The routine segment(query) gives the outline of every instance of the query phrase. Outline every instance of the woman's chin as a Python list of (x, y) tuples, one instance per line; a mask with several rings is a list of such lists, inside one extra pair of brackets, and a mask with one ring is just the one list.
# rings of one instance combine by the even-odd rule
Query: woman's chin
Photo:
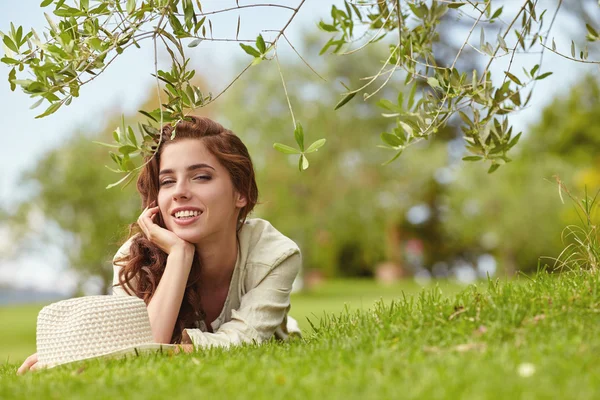
[(173, 232), (180, 238), (185, 241), (190, 243), (195, 244), (199, 243), (202, 239), (203, 238), (203, 234), (197, 230), (194, 232), (187, 231), (179, 229), (175, 229)]

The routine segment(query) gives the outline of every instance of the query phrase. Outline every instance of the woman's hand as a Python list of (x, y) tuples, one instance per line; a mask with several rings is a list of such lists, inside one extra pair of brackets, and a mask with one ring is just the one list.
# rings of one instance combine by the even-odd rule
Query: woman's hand
[(169, 254), (176, 248), (181, 248), (185, 250), (190, 250), (194, 251), (195, 247), (190, 243), (182, 239), (172, 232), (154, 223), (154, 219), (159, 212), (159, 206), (154, 207), (147, 207), (139, 217), (137, 222), (147, 239), (148, 239), (166, 253)]
[(30, 370), (33, 371), (38, 369), (38, 358), (37, 353), (34, 353), (34, 354), (28, 357), (18, 369), (17, 371), (17, 375), (22, 375), (25, 373)]

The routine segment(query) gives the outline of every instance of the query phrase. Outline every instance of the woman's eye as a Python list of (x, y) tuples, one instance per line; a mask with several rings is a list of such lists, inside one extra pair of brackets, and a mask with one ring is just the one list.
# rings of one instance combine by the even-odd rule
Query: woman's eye
[(172, 180), (167, 180), (160, 182), (160, 186), (162, 186), (173, 183), (175, 182)]
[(196, 180), (209, 180), (212, 178), (209, 176), (197, 176), (193, 178)]

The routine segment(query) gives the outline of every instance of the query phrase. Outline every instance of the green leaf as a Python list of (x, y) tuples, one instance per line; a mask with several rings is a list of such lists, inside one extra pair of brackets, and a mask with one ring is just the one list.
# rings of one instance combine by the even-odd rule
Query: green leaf
[(0, 62), (2, 62), (8, 65), (17, 65), (21, 63), (18, 60), (4, 56), (1, 60), (0, 58)]
[(573, 40), (571, 43), (571, 53), (572, 57), (575, 57), (575, 45)]
[(475, 125), (465, 113), (461, 111), (457, 111), (459, 112), (459, 115), (464, 122), (468, 124), (470, 128), (475, 128)]
[(381, 99), (375, 104), (378, 106), (385, 109), (393, 112), (397, 112), (401, 111), (400, 105), (402, 104), (402, 96), (399, 95), (398, 100), (398, 104), (394, 104), (389, 100), (385, 99)]
[(257, 58), (261, 56), (261, 53), (251, 46), (243, 43), (240, 43), (240, 47), (248, 54), (254, 57), (258, 57)]
[(299, 160), (299, 170), (301, 171), (305, 170), (309, 167), (309, 163), (306, 157), (302, 154), (301, 153)]
[(80, 6), (81, 10), (87, 12), (89, 8), (89, 0), (80, 0)]
[(499, 168), (500, 164), (494, 163), (490, 166), (490, 167), (488, 171), (488, 174), (490, 174), (497, 170)]
[(522, 86), (522, 84), (520, 80), (514, 75), (511, 73), (507, 71), (505, 71), (505, 73), (509, 79), (510, 79), (517, 84), (517, 85)]
[[(417, 87), (417, 83), (413, 83), (409, 97), (407, 106), (409, 110), (413, 108), (415, 97)], [(403, 105), (399, 103), (398, 105), (401, 106)]]
[(326, 139), (319, 139), (311, 144), (305, 152), (306, 154), (311, 153), (317, 151), (326, 143)]
[(344, 98), (338, 102), (334, 108), (334, 110), (336, 110), (340, 108), (354, 98), (357, 93), (356, 92), (346, 95)]
[(138, 112), (147, 117), (151, 119), (156, 122), (158, 122), (156, 118), (149, 113), (143, 110), (138, 110)]
[(142, 128), (147, 134), (152, 136), (156, 136), (160, 134), (160, 131), (155, 127), (150, 125), (144, 124), (142, 124)]
[(396, 160), (402, 153), (403, 149), (400, 149), (396, 154), (396, 155), (389, 160), (383, 163), (382, 165), (384, 166), (389, 164)]
[(129, 154), (136, 151), (137, 149), (136, 147), (128, 145), (124, 145), (126, 146), (120, 146), (119, 148), (119, 152), (125, 155)]
[(203, 40), (204, 39), (193, 39), (188, 45), (188, 47), (193, 48), (199, 45)]
[(193, 4), (191, 0), (184, 0), (183, 2), (184, 16), (185, 24), (189, 31), (190, 30), (191, 30), (192, 25), (192, 21), (194, 17), (194, 13)]
[(30, 106), (29, 109), (34, 109), (36, 108), (43, 102), (44, 98), (40, 98), (40, 99)]
[(598, 37), (598, 34), (594, 28), (588, 24), (586, 24), (586, 27), (590, 35), (594, 37)]
[(137, 147), (137, 140), (135, 136), (135, 134), (132, 128), (133, 127), (128, 127), (127, 136), (129, 140), (133, 145)]
[(17, 53), (19, 52), (19, 51), (16, 45), (10, 38), (7, 34), (3, 37), (3, 41), (6, 46), (11, 50)]
[(508, 51), (507, 45), (505, 41), (501, 35), (499, 33), (497, 37), (501, 48), (505, 51)]
[(553, 74), (553, 72), (548, 72), (543, 74), (542, 74), (535, 78), (535, 80), (540, 80), (544, 79), (549, 76)]
[(538, 64), (536, 64), (532, 69), (530, 72), (531, 76), (535, 76), (535, 74), (539, 68), (541, 66)]
[(302, 125), (298, 121), (295, 128), (294, 133), (294, 134), (296, 142), (299, 146), (302, 152), (304, 152), (304, 134)]
[(39, 115), (35, 117), (37, 119), (45, 117), (52, 114), (58, 110), (62, 105), (62, 103), (60, 102), (55, 102), (48, 107), (44, 113)]
[(429, 77), (427, 80), (427, 82), (432, 88), (436, 89), (441, 87), (438, 80), (437, 79), (433, 77)]
[(282, 153), (287, 154), (302, 154), (300, 153), (302, 152), (297, 149), (291, 147), (280, 143), (275, 143), (273, 146), (276, 150)]
[(256, 40), (256, 46), (261, 53), (264, 54), (266, 51), (266, 45), (263, 37), (261, 36), (263, 35), (258, 35), (258, 36)]
[(55, 0), (44, 0), (40, 5), (40, 7), (45, 7), (51, 4)]
[(127, 4), (126, 6), (127, 12), (128, 14), (132, 14), (135, 10), (136, 6), (136, 1), (134, 0), (127, 0)]
[(16, 69), (14, 68), (12, 68), (9, 74), (8, 78), (10, 85), (11, 92), (12, 90), (13, 92), (16, 88), (16, 82), (15, 84), (16, 76)]
[(461, 158), (463, 159), (461, 160), (465, 161), (478, 161), (483, 159), (483, 157), (479, 156), (469, 156)]
[(453, 3), (448, 4), (448, 8), (452, 9), (456, 9), (460, 7), (461, 7), (467, 3), (461, 2), (455, 2)]
[(492, 20), (498, 17), (502, 14), (503, 8), (503, 6), (501, 7), (495, 11), (495, 12), (490, 19), (492, 19)]
[(382, 132), (380, 136), (383, 142), (394, 148), (397, 148), (403, 145), (403, 143), (401, 139), (397, 136), (386, 132)]
[(520, 133), (512, 139), (511, 140), (508, 144), (508, 149), (512, 148), (515, 144), (516, 145), (519, 140), (519, 139), (521, 136), (522, 132)]
[(327, 32), (336, 32), (338, 31), (336, 27), (332, 25), (324, 23), (325, 22), (321, 21), (318, 23), (318, 27), (323, 30)]

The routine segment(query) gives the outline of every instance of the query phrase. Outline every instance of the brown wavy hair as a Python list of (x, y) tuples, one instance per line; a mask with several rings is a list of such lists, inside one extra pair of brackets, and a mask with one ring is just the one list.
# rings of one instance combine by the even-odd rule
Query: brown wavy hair
[[(239, 232), (245, 220), (258, 201), (258, 192), (252, 160), (245, 145), (234, 133), (208, 118), (191, 116), (177, 123), (175, 129), (175, 137), (171, 139), (173, 131), (172, 125), (165, 125), (161, 132), (161, 137), (154, 137), (155, 144), (158, 148), (155, 155), (147, 157), (137, 181), (137, 188), (142, 200), (142, 210), (158, 198), (159, 187), (159, 173), (161, 153), (170, 143), (189, 138), (202, 140), (206, 147), (228, 171), (235, 190), (247, 199), (247, 204), (239, 211), (236, 235), (239, 247)], [(121, 267), (119, 274), (119, 285), (131, 295), (135, 295), (143, 300), (148, 305), (156, 290), (166, 267), (167, 254), (145, 237), (136, 222), (130, 225), (131, 246), (128, 254), (114, 261)], [(181, 343), (183, 330), (187, 328), (197, 328), (199, 321), (205, 318), (199, 291), (201, 266), (198, 257), (195, 257), (188, 278), (182, 302), (171, 339), (171, 343)], [(155, 223), (166, 229), (160, 212), (155, 219)], [(130, 280), (137, 278), (136, 284), (129, 286)]]

